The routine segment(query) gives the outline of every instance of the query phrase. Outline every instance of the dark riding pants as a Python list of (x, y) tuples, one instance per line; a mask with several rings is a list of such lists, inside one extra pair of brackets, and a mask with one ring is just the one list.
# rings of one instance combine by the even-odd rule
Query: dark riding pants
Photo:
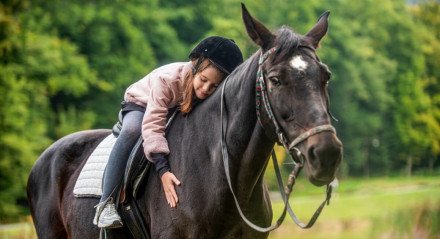
[(103, 202), (111, 196), (115, 197), (115, 195), (111, 195), (115, 190), (115, 189), (123, 179), (123, 177), (128, 159), (132, 149), (135, 144), (141, 135), (141, 126), (144, 112), (139, 111), (135, 110), (133, 111), (124, 112), (122, 128), (111, 153), (109, 157), (109, 160), (104, 173), (103, 182), (103, 189), (102, 196), (100, 202)]

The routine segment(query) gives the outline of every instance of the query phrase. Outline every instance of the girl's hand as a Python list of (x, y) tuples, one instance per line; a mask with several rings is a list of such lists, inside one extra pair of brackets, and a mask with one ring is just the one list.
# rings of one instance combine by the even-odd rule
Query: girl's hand
[(177, 185), (181, 185), (180, 181), (176, 178), (174, 174), (170, 172), (165, 172), (161, 177), (161, 179), (166, 198), (169, 205), (173, 208), (177, 206), (178, 200), (177, 193), (176, 193), (174, 184)]

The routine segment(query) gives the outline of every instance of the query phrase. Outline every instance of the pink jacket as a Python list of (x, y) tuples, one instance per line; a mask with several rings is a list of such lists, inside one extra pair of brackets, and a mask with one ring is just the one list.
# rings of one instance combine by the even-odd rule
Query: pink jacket
[(144, 152), (148, 160), (152, 161), (151, 153), (162, 153), (169, 154), (169, 150), (167, 141), (165, 137), (165, 133), (166, 117), (169, 109), (179, 104), (182, 98), (183, 86), (184, 77), (191, 68), (191, 62), (178, 62), (162, 66), (156, 69), (144, 77), (127, 88), (124, 97), (124, 101), (134, 103), (146, 107), (146, 111), (143, 118), (142, 127), (142, 132)]

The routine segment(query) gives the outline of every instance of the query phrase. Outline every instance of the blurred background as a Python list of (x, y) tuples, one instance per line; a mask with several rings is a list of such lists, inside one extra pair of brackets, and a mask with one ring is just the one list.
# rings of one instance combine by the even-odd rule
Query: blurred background
[[(187, 54), (197, 42), (208, 35), (221, 35), (234, 39), (241, 48), (246, 58), (258, 49), (248, 37), (241, 19), (240, 2), (244, 2), (251, 13), (273, 31), (283, 25), (289, 26), (299, 33), (305, 34), (325, 10), (331, 10), (329, 30), (318, 51), (322, 61), (328, 65), (333, 73), (329, 88), (331, 111), (338, 120), (334, 125), (344, 144), (344, 160), (339, 175), (339, 185), (329, 206), (312, 229), (300, 230), (288, 218), (281, 228), (271, 234), (271, 238), (440, 238), (440, 84), (440, 1), (370, 0), (361, 1), (341, 0), (251, 0), (175, 0), (101, 1), (82, 0), (70, 1), (52, 0), (1, 0), (0, 8), (0, 238), (35, 238), (26, 200), (25, 186), (30, 169), (44, 149), (56, 140), (72, 132), (95, 128), (111, 128), (116, 120), (125, 88), (157, 67), (170, 62), (187, 61)], [(300, 217), (306, 221), (324, 197), (325, 188), (316, 188), (304, 179), (300, 179), (291, 200)], [(265, 179), (271, 190), (277, 191), (272, 165), (268, 167)], [(285, 173), (289, 171), (289, 164), (281, 148), (276, 148)], [(275, 191), (273, 198), (275, 217), (279, 215), (282, 205)]]

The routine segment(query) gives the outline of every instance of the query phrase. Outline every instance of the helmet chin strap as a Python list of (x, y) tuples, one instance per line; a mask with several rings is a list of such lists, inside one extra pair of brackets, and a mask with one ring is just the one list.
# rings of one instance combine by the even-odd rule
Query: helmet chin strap
[(197, 58), (196, 64), (192, 66), (192, 74), (195, 75), (198, 71), (201, 65), (205, 58), (203, 56), (199, 56), (201, 57)]

